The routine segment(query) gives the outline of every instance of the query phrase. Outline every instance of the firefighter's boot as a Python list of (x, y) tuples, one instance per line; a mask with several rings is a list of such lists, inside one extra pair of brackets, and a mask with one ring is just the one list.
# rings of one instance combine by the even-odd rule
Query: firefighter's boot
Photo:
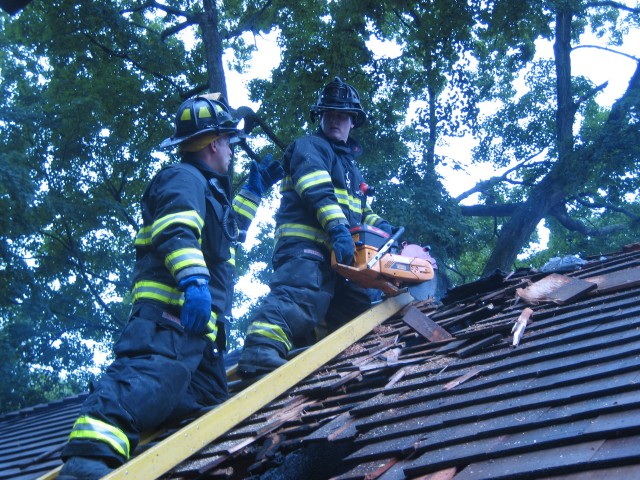
[(57, 477), (58, 480), (99, 480), (113, 471), (105, 462), (98, 458), (90, 457), (72, 456), (66, 461)]
[(286, 359), (282, 358), (277, 349), (264, 345), (257, 345), (244, 348), (238, 362), (238, 374), (242, 377), (246, 379), (264, 375), (278, 368), (286, 363)]

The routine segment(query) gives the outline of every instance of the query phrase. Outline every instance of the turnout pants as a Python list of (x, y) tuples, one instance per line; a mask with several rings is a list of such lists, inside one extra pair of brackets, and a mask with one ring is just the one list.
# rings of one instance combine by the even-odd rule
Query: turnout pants
[(245, 339), (245, 348), (256, 345), (268, 345), (276, 348), (284, 358), (290, 349), (312, 345), (316, 342), (318, 329), (331, 332), (370, 308), (371, 302), (367, 291), (335, 273), (327, 256), (314, 245), (307, 244), (293, 249), (283, 249), (273, 256), (274, 272), (269, 284), (270, 290), (255, 313)]
[[(179, 319), (165, 311), (162, 307), (149, 303), (141, 303), (134, 306), (131, 317), (120, 338), (114, 346), (116, 357), (81, 407), (81, 414), (62, 453), (63, 459), (73, 456), (91, 456), (104, 458), (111, 466), (116, 467), (126, 461), (139, 443), (141, 433), (154, 430), (164, 424), (176, 422), (226, 400), (228, 395), (222, 349), (205, 337), (186, 334), (179, 323)], [(224, 326), (219, 323), (219, 337), (224, 338)]]

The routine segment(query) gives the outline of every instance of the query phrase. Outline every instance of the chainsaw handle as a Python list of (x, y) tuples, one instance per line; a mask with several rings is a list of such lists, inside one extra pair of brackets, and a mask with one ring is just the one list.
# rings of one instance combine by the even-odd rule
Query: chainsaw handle
[[(402, 227), (398, 227), (396, 231), (392, 236), (390, 239), (390, 240), (397, 241), (405, 231), (405, 228), (401, 226)], [(386, 248), (390, 248), (391, 245), (388, 245), (390, 246)]]
[(405, 231), (405, 227), (399, 227), (396, 231), (384, 245), (380, 248), (376, 254), (367, 264), (367, 268), (371, 269), (380, 259), (390, 249), (394, 242), (398, 240)]

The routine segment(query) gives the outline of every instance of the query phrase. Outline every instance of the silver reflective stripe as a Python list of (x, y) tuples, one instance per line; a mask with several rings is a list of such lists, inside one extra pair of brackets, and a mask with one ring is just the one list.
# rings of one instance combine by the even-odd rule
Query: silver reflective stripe
[(299, 195), (302, 197), (305, 190), (309, 188), (319, 184), (326, 183), (331, 184), (332, 182), (331, 178), (329, 174), (326, 170), (318, 170), (305, 175), (300, 178), (296, 184), (295, 188)]
[(348, 190), (335, 188), (334, 192), (339, 204), (346, 205), (349, 210), (357, 214), (362, 214), (362, 199), (358, 197), (349, 194)]
[(346, 224), (346, 218), (340, 206), (336, 204), (331, 204), (318, 209), (317, 214), (317, 218), (320, 224), (325, 228), (328, 223), (333, 220), (344, 220)]
[(195, 230), (199, 233), (201, 232), (205, 222), (195, 210), (181, 212), (170, 214), (156, 220), (152, 226), (152, 237), (154, 237), (167, 227), (176, 224), (183, 224)]
[(206, 268), (206, 263), (202, 251), (196, 248), (182, 248), (184, 249), (179, 249), (172, 252), (165, 258), (165, 263), (169, 271), (175, 276), (178, 271), (188, 267), (202, 267)]
[(257, 205), (252, 201), (248, 199), (236, 196), (233, 202), (233, 208), (236, 213), (245, 217), (249, 219), (249, 220), (253, 220), (256, 214), (257, 209)]

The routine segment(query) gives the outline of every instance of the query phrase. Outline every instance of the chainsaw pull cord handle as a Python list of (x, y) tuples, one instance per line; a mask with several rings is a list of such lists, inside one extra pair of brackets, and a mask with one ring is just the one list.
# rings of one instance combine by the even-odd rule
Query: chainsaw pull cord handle
[(397, 231), (393, 234), (389, 240), (380, 248), (376, 254), (367, 264), (367, 268), (371, 269), (380, 259), (391, 247), (400, 237), (405, 231), (405, 227), (398, 227)]

